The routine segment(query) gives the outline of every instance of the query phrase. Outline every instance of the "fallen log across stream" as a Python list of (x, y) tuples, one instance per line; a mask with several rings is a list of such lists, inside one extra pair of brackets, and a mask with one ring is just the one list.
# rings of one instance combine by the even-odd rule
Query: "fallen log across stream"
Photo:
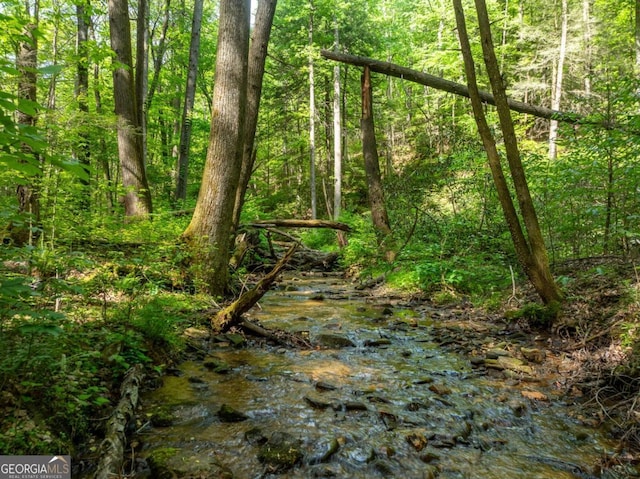
[(243, 320), (242, 315), (251, 309), (264, 295), (269, 289), (272, 284), (277, 278), (279, 274), (298, 248), (299, 243), (295, 243), (280, 260), (276, 263), (271, 271), (258, 281), (254, 287), (241, 295), (238, 299), (225, 308), (218, 312), (211, 320), (211, 326), (216, 331), (226, 331), (235, 326), (240, 326)]

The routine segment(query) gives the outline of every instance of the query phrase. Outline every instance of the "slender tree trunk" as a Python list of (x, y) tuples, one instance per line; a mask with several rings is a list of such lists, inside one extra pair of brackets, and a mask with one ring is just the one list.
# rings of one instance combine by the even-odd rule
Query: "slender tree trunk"
[[(334, 198), (333, 217), (337, 221), (341, 213), (342, 191), (342, 131), (341, 118), (340, 67), (338, 62), (334, 67), (334, 72), (333, 85), (334, 89), (333, 108), (333, 119), (334, 141), (333, 149), (334, 153)], [(335, 41), (334, 50), (339, 51), (339, 31), (337, 17), (334, 16), (335, 28), (334, 33)]]
[(369, 68), (365, 67), (361, 78), (362, 96), (362, 106), (361, 129), (364, 164), (368, 187), (368, 193), (373, 225), (378, 234), (378, 243), (386, 247), (385, 256), (388, 261), (394, 261), (396, 253), (384, 198), (384, 193), (380, 171), (373, 112), (373, 105), (370, 72)]
[[(29, 0), (25, 2), (25, 14), (30, 21), (24, 26), (23, 39), (19, 44), (16, 59), (16, 66), (19, 73), (18, 88), (18, 98), (35, 104), (37, 100), (37, 76), (36, 72), (37, 66), (38, 45), (36, 31), (38, 27), (39, 15), (39, 1), (35, 0), (32, 4)], [(16, 245), (32, 244), (34, 227), (39, 226), (40, 220), (39, 196), (35, 184), (17, 184), (16, 190), (18, 201), (19, 212), (29, 215), (21, 226), (11, 225), (11, 237)], [(16, 118), (18, 124), (28, 128), (35, 127), (37, 119), (32, 113), (18, 110)], [(24, 144), (21, 148), (26, 155), (36, 155), (28, 145)]]
[(162, 26), (157, 48), (153, 60), (153, 76), (149, 85), (145, 103), (145, 111), (148, 112), (159, 83), (160, 75), (164, 61), (166, 50), (166, 43), (167, 33), (170, 21), (170, 10), (171, 0), (166, 0), (164, 9)]
[(192, 23), (191, 38), (189, 57), (189, 65), (187, 73), (187, 80), (185, 92), (180, 133), (180, 140), (178, 152), (175, 199), (179, 200), (185, 200), (187, 195), (187, 185), (192, 119), (193, 108), (195, 98), (198, 67), (200, 43), (200, 38), (203, 10), (203, 0), (195, 0)]
[(148, 88), (148, 48), (149, 26), (149, 11), (148, 0), (138, 0), (137, 34), (136, 43), (135, 85), (135, 93), (137, 114), (143, 162), (146, 164), (147, 158), (147, 112), (146, 108), (147, 104), (146, 99)]
[(310, 145), (309, 149), (310, 167), (310, 182), (311, 204), (311, 218), (316, 220), (317, 216), (316, 181), (316, 140), (315, 136), (316, 118), (315, 93), (315, 79), (314, 70), (313, 47), (314, 23), (314, 7), (313, 0), (310, 0), (310, 7), (309, 36), (309, 128), (309, 137)]
[(241, 166), (238, 160), (238, 151), (242, 146), (245, 108), (246, 104), (250, 6), (250, 0), (221, 0), (219, 21), (218, 44), (212, 107), (213, 111), (209, 144), (200, 192), (192, 220), (183, 235), (193, 248), (200, 273), (199, 278), (211, 295), (221, 295), (227, 292), (229, 275), (228, 267), (232, 235), (233, 211)]
[[(77, 58), (76, 71), (75, 97), (81, 117), (86, 116), (89, 111), (88, 102), (89, 80), (89, 66), (88, 47), (90, 18), (87, 12), (88, 1), (78, 0), (76, 7), (77, 28), (76, 49)], [(80, 180), (82, 185), (85, 187), (89, 186), (90, 180), (90, 158), (91, 154), (89, 134), (83, 127), (79, 134), (79, 141), (77, 147), (77, 154), (78, 160), (85, 170), (85, 177)], [(81, 206), (87, 208), (90, 203), (90, 196), (89, 191), (85, 189), (85, 194), (82, 195), (81, 202)]]
[(123, 186), (125, 190), (124, 199), (125, 216), (130, 219), (148, 217), (152, 211), (151, 196), (146, 175), (140, 131), (138, 127), (139, 123), (136, 106), (133, 72), (130, 27), (127, 0), (108, 0), (111, 47), (115, 53), (115, 59), (118, 63), (113, 69), (115, 112), (117, 117), (118, 147)]
[(592, 60), (592, 39), (591, 12), (590, 14), (591, 9), (590, 0), (583, 0), (583, 52), (585, 56), (584, 88), (585, 95), (588, 99), (591, 95), (592, 86), (591, 83), (591, 78), (593, 73)]
[[(563, 79), (564, 63), (566, 55), (568, 21), (567, 0), (562, 0), (561, 27), (561, 36), (555, 81), (552, 87), (552, 97), (551, 108), (555, 110), (559, 110), (561, 102)], [(554, 161), (557, 157), (557, 145), (558, 127), (559, 123), (557, 119), (550, 119), (549, 142), (549, 159)]]
[(540, 252), (541, 235), (532, 205), (517, 148), (517, 144), (504, 89), (491, 39), (486, 9), (482, 0), (476, 0), (483, 50), (485, 54), (485, 62), (495, 96), (512, 177), (529, 237), (529, 245), (524, 234), (503, 172), (499, 154), (484, 113), (475, 75), (475, 68), (469, 43), (461, 0), (453, 0), (460, 42), (465, 64), (465, 70), (475, 118), (486, 152), (501, 206), (513, 240), (515, 250), (522, 267), (538, 293), (546, 304), (557, 302), (562, 298), (549, 271), (544, 243)]
[(636, 0), (635, 5), (635, 59), (636, 71), (640, 73), (640, 0)]
[(247, 101), (245, 117), (244, 136), (242, 149), (241, 170), (235, 201), (233, 220), (233, 231), (238, 227), (247, 189), (253, 170), (256, 154), (254, 147), (262, 89), (263, 79), (268, 46), (277, 0), (259, 0), (250, 44), (247, 82)]
[(490, 24), (484, 0), (475, 0), (485, 63), (494, 95), (511, 175), (528, 238), (532, 263), (529, 271), (525, 271), (545, 304), (557, 303), (562, 299), (562, 295), (551, 274), (547, 253), (537, 216), (529, 190), (522, 163), (504, 85), (493, 47)]

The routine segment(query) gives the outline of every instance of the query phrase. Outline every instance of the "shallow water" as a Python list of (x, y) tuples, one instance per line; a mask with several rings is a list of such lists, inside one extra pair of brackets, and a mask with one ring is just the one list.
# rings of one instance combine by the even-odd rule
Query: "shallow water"
[[(209, 355), (230, 365), (230, 371), (223, 375), (207, 370), (199, 360), (181, 364), (182, 376), (165, 376), (163, 386), (142, 398), (147, 412), (161, 405), (171, 408), (175, 423), (167, 427), (146, 427), (141, 431), (143, 457), (158, 448), (168, 448), (187, 464), (206, 464), (212, 461), (230, 468), (234, 478), (280, 477), (285, 478), (331, 477), (360, 478), (388, 477), (415, 478), (529, 478), (548, 479), (631, 477), (612, 470), (600, 473), (596, 464), (616, 447), (604, 432), (584, 426), (553, 387), (553, 377), (533, 383), (506, 378), (501, 374), (472, 367), (468, 357), (440, 348), (434, 340), (434, 329), (439, 325), (426, 314), (398, 307), (387, 310), (373, 298), (361, 296), (338, 280), (313, 277), (284, 283), (277, 291), (270, 292), (249, 316), (267, 327), (307, 333), (312, 340), (324, 332), (350, 338), (356, 346), (337, 349), (294, 350), (280, 347), (247, 348), (217, 347)], [(285, 432), (300, 440), (304, 458), (297, 466), (276, 476), (268, 474), (257, 458), (258, 446), (252, 445), (244, 436), (252, 428), (259, 428), (267, 438), (275, 431)], [(223, 403), (248, 415), (244, 422), (222, 423), (216, 414)], [(551, 401), (535, 401), (522, 396), (523, 389), (544, 393)], [(320, 463), (316, 460), (334, 440), (339, 446), (334, 455)], [(331, 405), (323, 409), (311, 406), (309, 400)], [(372, 340), (388, 339), (388, 344), (368, 346)], [(427, 439), (416, 446), (409, 443), (414, 437)], [(317, 384), (334, 386), (334, 390), (317, 389)]]

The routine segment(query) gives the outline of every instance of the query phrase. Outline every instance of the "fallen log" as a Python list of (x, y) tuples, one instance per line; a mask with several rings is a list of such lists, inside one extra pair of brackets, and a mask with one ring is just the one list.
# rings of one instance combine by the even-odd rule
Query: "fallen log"
[(109, 479), (115, 477), (121, 477), (125, 451), (127, 426), (134, 418), (139, 396), (139, 388), (143, 378), (144, 371), (142, 365), (137, 364), (127, 372), (120, 388), (121, 396), (120, 400), (109, 419), (107, 424), (105, 438), (100, 446), (100, 460), (94, 478), (99, 479)]
[(324, 220), (282, 219), (274, 219), (270, 220), (262, 220), (253, 222), (247, 225), (258, 228), (281, 227), (319, 228), (328, 228), (335, 229), (347, 232), (351, 230), (350, 226), (344, 223), (334, 221)]
[[(322, 50), (321, 55), (327, 59), (361, 67), (368, 66), (371, 71), (403, 79), (444, 91), (469, 98), (468, 86), (395, 64), (364, 57), (326, 50)], [(508, 104), (511, 110), (536, 116), (542, 118), (577, 124), (592, 124), (601, 126), (608, 129), (615, 127), (605, 120), (591, 120), (575, 113), (563, 112), (544, 107), (529, 104), (508, 98)], [(495, 105), (493, 94), (480, 90), (480, 98), (484, 103)]]
[(298, 243), (295, 243), (279, 261), (275, 265), (272, 270), (261, 279), (258, 282), (253, 288), (241, 295), (238, 299), (228, 306), (217, 313), (211, 320), (211, 326), (216, 331), (226, 331), (232, 327), (240, 325), (242, 319), (242, 315), (251, 309), (262, 297), (266, 293), (281, 271), (293, 255), (298, 247)]

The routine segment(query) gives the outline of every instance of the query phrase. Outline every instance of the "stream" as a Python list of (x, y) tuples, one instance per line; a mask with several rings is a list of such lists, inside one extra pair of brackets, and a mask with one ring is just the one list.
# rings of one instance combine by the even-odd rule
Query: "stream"
[[(555, 479), (640, 477), (637, 472), (620, 467), (599, 467), (605, 457), (612, 455), (616, 446), (604, 427), (594, 428), (575, 403), (576, 398), (566, 396), (555, 385), (556, 377), (549, 372), (544, 342), (539, 348), (523, 349), (507, 335), (497, 337), (477, 319), (475, 329), (457, 329), (452, 339), (450, 329), (442, 329), (444, 313), (435, 308), (406, 305), (358, 291), (339, 277), (311, 274), (283, 279), (247, 316), (268, 328), (300, 332), (321, 348), (295, 349), (272, 345), (234, 345), (234, 336), (207, 342), (206, 354), (184, 363), (164, 377), (162, 386), (143, 395), (143, 422), (134, 440), (140, 446), (137, 477), (168, 478), (308, 478), (315, 477), (360, 478), (477, 478), (488, 479), (523, 478)], [(474, 355), (444, 345), (467, 340)]]

